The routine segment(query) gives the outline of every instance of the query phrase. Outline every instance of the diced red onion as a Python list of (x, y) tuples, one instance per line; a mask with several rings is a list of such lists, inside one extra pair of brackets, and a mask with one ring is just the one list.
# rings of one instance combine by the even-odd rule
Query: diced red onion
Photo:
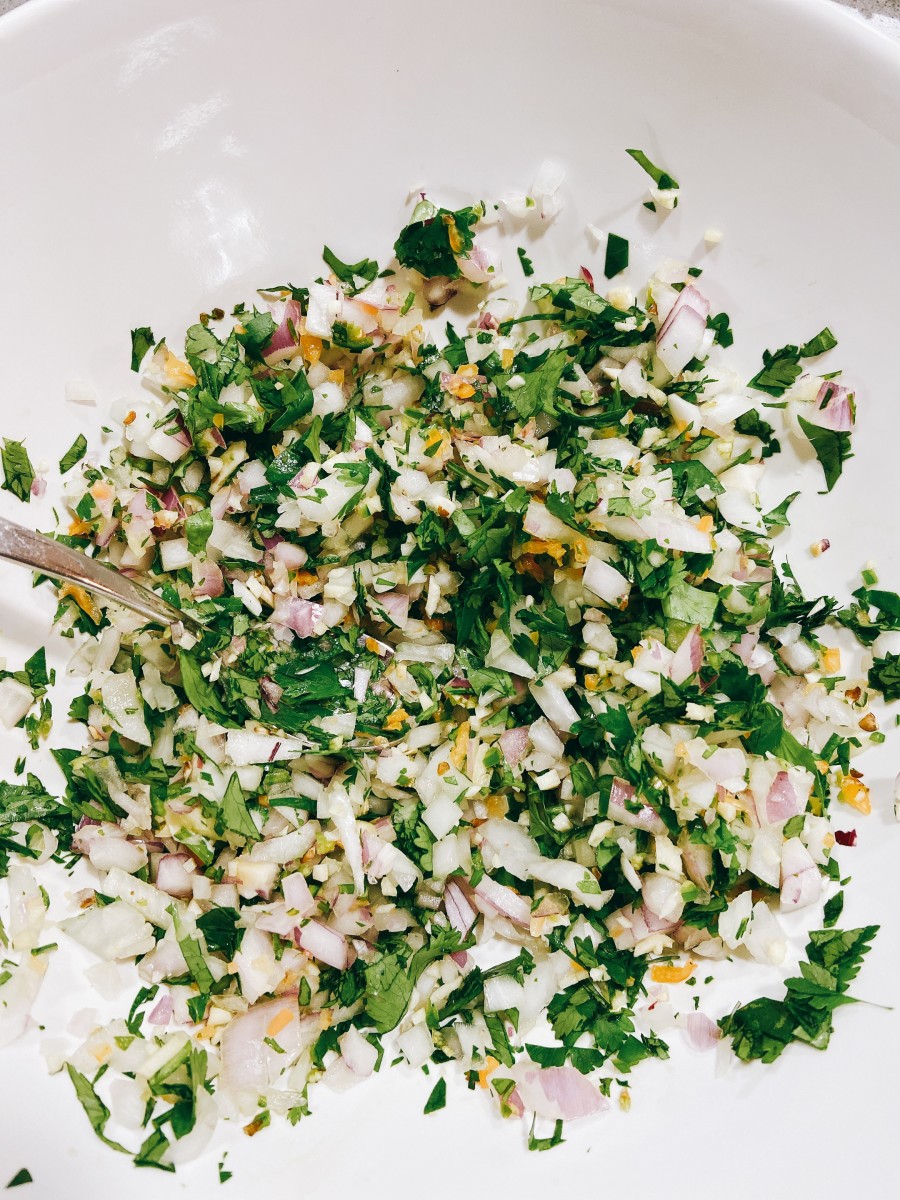
[(268, 676), (262, 676), (260, 680), (260, 688), (263, 699), (273, 713), (277, 708), (283, 694), (284, 689)]
[(627, 578), (611, 564), (596, 556), (590, 556), (584, 570), (583, 583), (586, 588), (608, 604), (617, 606), (628, 597), (631, 585)]
[(691, 1045), (699, 1051), (704, 1051), (714, 1048), (717, 1044), (721, 1037), (721, 1031), (716, 1023), (704, 1013), (692, 1012), (684, 1015), (681, 1019)]
[(665, 333), (658, 336), (657, 343), (657, 355), (672, 377), (677, 377), (685, 367), (700, 351), (706, 331), (706, 317), (690, 306), (679, 307), (673, 308), (674, 316), (667, 324)]
[(785, 842), (782, 852), (781, 875), (781, 908), (790, 910), (806, 907), (818, 900), (822, 889), (822, 881), (820, 871), (808, 851), (799, 838), (792, 838)]
[(315, 623), (323, 618), (324, 608), (322, 604), (291, 597), (292, 598), (278, 598), (271, 619), (272, 623), (290, 629), (300, 638), (309, 638), (313, 636)]
[(686, 634), (675, 653), (669, 665), (669, 675), (673, 682), (678, 685), (684, 683), (687, 679), (696, 674), (703, 662), (704, 645), (699, 626), (695, 626)]
[(855, 406), (852, 391), (832, 380), (828, 380), (823, 382), (816, 397), (813, 409), (807, 416), (811, 424), (837, 432), (848, 432), (852, 430), (855, 418)]
[(173, 999), (170, 993), (166, 992), (161, 998), (149, 1014), (147, 1019), (149, 1024), (160, 1026), (168, 1025), (173, 1015), (174, 1004)]
[(134, 493), (128, 504), (128, 510), (131, 516), (140, 520), (145, 520), (152, 523), (153, 516), (147, 504), (147, 491), (144, 489), (140, 489)]
[(653, 918), (663, 923), (675, 924), (680, 919), (684, 904), (681, 894), (681, 885), (679, 880), (662, 872), (647, 872), (641, 878), (645, 912), (644, 916), (650, 929), (654, 930), (656, 923)]
[(299, 872), (295, 872), (281, 878), (281, 890), (288, 908), (296, 911), (301, 918), (311, 914), (316, 908), (316, 902), (303, 875)]
[(356, 1027), (351, 1025), (345, 1033), (339, 1036), (338, 1043), (342, 1058), (354, 1075), (360, 1078), (368, 1078), (374, 1072), (376, 1063), (378, 1059), (378, 1051), (359, 1031)]
[(466, 256), (462, 256), (457, 260), (460, 272), (469, 281), (476, 284), (482, 284), (488, 282), (493, 276), (493, 257), (486, 249), (475, 244)]
[(162, 506), (169, 511), (176, 512), (182, 519), (185, 515), (185, 511), (179, 496), (171, 486), (159, 497)]
[(210, 511), (213, 518), (218, 521), (222, 520), (229, 511), (232, 499), (231, 494), (230, 487), (222, 487), (212, 498), (210, 504)]
[(282, 540), (273, 548), (273, 557), (280, 562), (289, 570), (296, 570), (302, 568), (308, 560), (308, 552), (302, 547), (286, 541)]
[(771, 786), (766, 799), (766, 812), (769, 823), (774, 823), (787, 820), (803, 811), (806, 807), (805, 803), (799, 796), (786, 771), (779, 771), (776, 775)]
[(712, 850), (709, 846), (688, 841), (685, 845), (681, 847), (682, 861), (686, 872), (691, 881), (704, 890), (708, 889), (712, 874), (713, 867), (712, 858)]
[(746, 631), (743, 635), (740, 640), (732, 645), (731, 650), (745, 665), (749, 667), (751, 658), (760, 638), (761, 627), (756, 627), (755, 629)]
[(857, 845), (857, 832), (854, 828), (848, 831), (838, 830), (834, 832), (835, 841), (842, 846), (853, 847)]
[(667, 831), (662, 819), (651, 806), (643, 803), (637, 812), (630, 811), (626, 806), (626, 802), (632, 801), (636, 791), (633, 786), (616, 777), (613, 782), (610, 794), (607, 814), (609, 818), (617, 823), (645, 830), (654, 834), (664, 835)]
[(269, 342), (263, 350), (262, 355), (270, 365), (294, 356), (297, 352), (300, 324), (302, 316), (299, 303), (292, 298), (285, 304), (282, 319)]
[(502, 914), (515, 924), (525, 928), (530, 927), (531, 911), (530, 901), (525, 897), (485, 875), (474, 890), (475, 902), (482, 911), (495, 912)]
[(347, 969), (349, 958), (349, 950), (347, 939), (341, 934), (318, 921), (309, 921), (296, 931), (295, 939), (299, 947), (315, 958), (339, 970)]
[(799, 640), (790, 645), (783, 646), (778, 652), (779, 656), (792, 672), (799, 675), (805, 674), (815, 669), (818, 664), (818, 657), (815, 651), (804, 640)]
[(191, 856), (186, 853), (171, 853), (162, 856), (157, 862), (156, 871), (156, 888), (176, 898), (190, 898), (193, 894), (193, 872), (188, 871), (187, 864), (192, 861)]
[(32, 481), (30, 490), (33, 497), (40, 498), (45, 494), (47, 489), (47, 480), (40, 476), (36, 476)]
[(477, 913), (459, 883), (452, 877), (446, 881), (444, 892), (443, 903), (445, 912), (450, 925), (465, 937), (477, 918)]
[(410, 603), (410, 598), (407, 594), (396, 591), (388, 591), (377, 596), (377, 602), (385, 611), (393, 624), (402, 629), (408, 622), (408, 615)]
[(593, 292), (595, 289), (595, 283), (592, 274), (588, 268), (582, 265), (580, 268), (579, 273), (581, 277)]
[(222, 596), (224, 592), (224, 576), (218, 564), (208, 559), (202, 566), (202, 574), (200, 582), (193, 587), (192, 592), (195, 597), (201, 597), (216, 598)]
[(514, 1079), (521, 1101), (525, 1108), (546, 1119), (567, 1121), (576, 1120), (606, 1110), (609, 1103), (596, 1086), (574, 1067), (563, 1066), (543, 1068), (527, 1062), (520, 1062), (511, 1068), (504, 1070), (504, 1074)]
[(703, 317), (704, 323), (710, 311), (710, 303), (694, 285), (688, 285), (679, 292), (676, 300), (659, 329), (657, 335), (657, 342), (668, 331), (681, 309), (688, 308)]
[(109, 545), (119, 525), (119, 520), (109, 517), (102, 520), (96, 534), (94, 539), (96, 544), (101, 548)]
[(514, 767), (520, 762), (525, 755), (529, 738), (529, 730), (527, 726), (523, 726), (505, 730), (499, 739), (499, 745), (509, 766)]

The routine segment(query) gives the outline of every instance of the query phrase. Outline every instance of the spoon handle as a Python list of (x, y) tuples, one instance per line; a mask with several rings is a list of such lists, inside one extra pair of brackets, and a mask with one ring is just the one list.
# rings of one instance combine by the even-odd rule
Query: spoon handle
[(0, 558), (26, 566), (55, 578), (60, 578), (126, 606), (150, 621), (166, 625), (181, 623), (193, 633), (202, 632), (202, 626), (148, 589), (132, 581), (105, 564), (99, 563), (78, 550), (0, 517)]

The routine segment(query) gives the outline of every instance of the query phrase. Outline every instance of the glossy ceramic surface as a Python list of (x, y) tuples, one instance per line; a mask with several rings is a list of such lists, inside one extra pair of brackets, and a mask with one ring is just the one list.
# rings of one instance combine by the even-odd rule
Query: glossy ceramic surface
[[(609, 2), (514, 0), (446, 5), (210, 0), (35, 0), (0, 22), (0, 412), (3, 435), (26, 439), (34, 458), (54, 463), (83, 428), (97, 444), (105, 405), (137, 386), (128, 369), (128, 329), (143, 324), (176, 338), (199, 311), (251, 298), (254, 286), (318, 275), (323, 241), (351, 260), (369, 255), (385, 260), (418, 185), (446, 204), (525, 187), (548, 156), (566, 165), (565, 210), (533, 247), (538, 277), (601, 263), (586, 222), (630, 236), (634, 282), (667, 254), (696, 259), (715, 309), (731, 313), (736, 356), (751, 375), (763, 347), (806, 339), (828, 322), (841, 340), (833, 358), (859, 386), (860, 418), (854, 457), (834, 493), (820, 498), (816, 464), (779, 467), (769, 485), (774, 503), (799, 486), (791, 561), (806, 588), (847, 594), (866, 559), (875, 558), (885, 587), (900, 588), (897, 510), (896, 281), (900, 274), (900, 51), (835, 7), (787, 0), (724, 5), (708, 0)], [(865, 1005), (843, 1011), (828, 1055), (794, 1046), (774, 1068), (716, 1070), (716, 1055), (696, 1055), (673, 1034), (673, 1063), (644, 1065), (635, 1073), (632, 1110), (570, 1128), (567, 1144), (551, 1154), (527, 1155), (520, 1127), (495, 1120), (484, 1097), (452, 1082), (446, 1111), (421, 1117), (431, 1082), (398, 1067), (343, 1096), (316, 1095), (314, 1117), (294, 1128), (279, 1124), (251, 1141), (234, 1127), (176, 1178), (134, 1168), (95, 1140), (65, 1078), (47, 1076), (38, 1048), (47, 1038), (74, 1040), (66, 1028), (82, 1007), (122, 1011), (94, 996), (82, 975), (89, 958), (69, 946), (56, 957), (35, 1014), (43, 1026), (0, 1054), (0, 1186), (23, 1166), (35, 1176), (28, 1197), (218, 1197), (217, 1161), (229, 1149), (227, 1197), (427, 1197), (585, 1195), (843, 1197), (896, 1177), (900, 1017)], [(846, 918), (885, 926), (856, 991), (868, 1000), (900, 1004), (895, 872), (900, 839), (890, 806), (900, 747), (896, 739), (866, 763), (877, 811), (859, 824), (860, 846), (839, 856), (853, 883)], [(52, 600), (4, 571), (0, 603), (0, 652), (16, 663), (48, 634)], [(640, 208), (646, 180), (623, 152), (639, 145), (682, 180), (682, 204), (662, 221)], [(746, 970), (704, 994), (703, 1009), (716, 1017), (762, 988), (779, 993), (778, 976)], [(102, 401), (93, 411), (64, 402), (64, 387), (72, 377), (92, 380)], [(5, 774), (26, 743), (4, 733), (0, 746)], [(721, 247), (704, 253), (701, 236), (710, 225), (726, 232)], [(41, 529), (52, 525), (49, 499), (26, 514)], [(73, 884), (58, 876), (52, 912), (61, 913)], [(814, 561), (805, 547), (825, 535), (833, 550)], [(23, 521), (23, 509), (4, 492), (0, 510)], [(61, 667), (68, 645), (50, 643)]]

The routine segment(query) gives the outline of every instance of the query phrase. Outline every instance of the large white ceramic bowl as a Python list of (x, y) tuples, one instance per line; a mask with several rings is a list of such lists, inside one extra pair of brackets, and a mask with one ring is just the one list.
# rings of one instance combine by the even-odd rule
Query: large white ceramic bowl
[[(664, 256), (699, 257), (707, 293), (734, 320), (735, 354), (751, 375), (762, 348), (809, 337), (828, 322), (841, 340), (834, 357), (858, 385), (860, 417), (853, 458), (833, 494), (819, 498), (816, 466), (776, 468), (774, 498), (800, 485), (792, 561), (805, 586), (846, 595), (864, 560), (875, 558), (885, 587), (900, 586), (898, 536), (897, 288), (900, 277), (900, 50), (824, 0), (759, 0), (738, 5), (705, 0), (517, 0), (324, 4), (308, 0), (33, 0), (0, 23), (0, 433), (26, 439), (34, 458), (55, 462), (81, 428), (96, 436), (103, 414), (64, 403), (66, 379), (90, 378), (107, 402), (137, 385), (128, 368), (128, 330), (141, 324), (176, 337), (200, 310), (250, 297), (253, 287), (317, 274), (323, 240), (350, 257), (387, 256), (414, 184), (449, 202), (526, 187), (546, 156), (566, 165), (565, 208), (532, 253), (540, 276), (600, 263), (584, 229), (588, 221), (631, 237), (634, 280)], [(317, 1096), (314, 1118), (248, 1139), (237, 1128), (176, 1177), (138, 1170), (96, 1141), (65, 1077), (48, 1077), (38, 1049), (93, 1000), (82, 974), (89, 961), (70, 948), (57, 954), (35, 1016), (46, 1026), (0, 1054), (0, 1186), (23, 1166), (35, 1177), (26, 1195), (73, 1200), (220, 1195), (215, 1163), (229, 1148), (227, 1196), (391, 1197), (699, 1197), (893, 1195), (898, 1167), (899, 1017), (865, 1005), (840, 1012), (832, 1049), (825, 1056), (796, 1045), (774, 1066), (715, 1072), (715, 1059), (675, 1046), (672, 1064), (645, 1064), (635, 1074), (632, 1110), (570, 1128), (568, 1144), (549, 1154), (527, 1154), (520, 1128), (492, 1117), (484, 1097), (453, 1085), (445, 1112), (420, 1116), (431, 1082), (398, 1067), (343, 1096)], [(839, 856), (853, 877), (846, 917), (885, 926), (856, 990), (869, 1000), (900, 1003), (896, 866), (900, 843), (890, 807), (900, 741), (890, 741), (867, 765), (877, 811), (859, 822), (860, 846)], [(0, 593), (0, 651), (16, 662), (48, 634), (52, 601), (4, 568)], [(641, 146), (682, 180), (681, 207), (663, 221), (640, 208), (645, 179), (623, 152)], [(779, 992), (777, 977), (747, 974), (703, 1001), (716, 1016), (758, 986)], [(6, 772), (25, 743), (4, 733), (0, 747)], [(700, 241), (710, 225), (726, 233), (721, 247), (704, 255)], [(831, 553), (813, 561), (804, 547), (826, 535)], [(51, 525), (49, 502), (26, 513), (37, 525)], [(0, 510), (22, 519), (23, 509), (3, 493)], [(59, 876), (52, 910), (60, 912), (67, 882)], [(60, 666), (66, 647), (50, 643)]]

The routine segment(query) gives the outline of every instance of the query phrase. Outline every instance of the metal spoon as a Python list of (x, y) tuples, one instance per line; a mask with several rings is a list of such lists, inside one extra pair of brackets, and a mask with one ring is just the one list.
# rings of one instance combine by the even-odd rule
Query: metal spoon
[(78, 550), (0, 517), (0, 558), (29, 567), (54, 578), (60, 578), (121, 604), (152, 622), (167, 625), (181, 624), (194, 635), (200, 636), (204, 630), (198, 622), (152, 592)]

